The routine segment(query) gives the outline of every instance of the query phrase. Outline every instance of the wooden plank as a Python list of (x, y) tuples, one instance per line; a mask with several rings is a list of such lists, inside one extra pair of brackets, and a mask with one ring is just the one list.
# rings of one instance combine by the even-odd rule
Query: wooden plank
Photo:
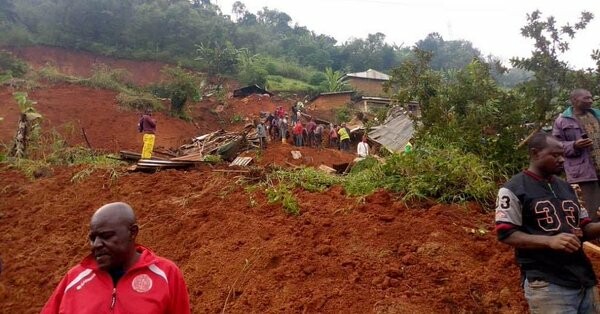
[(584, 242), (583, 245), (586, 250), (589, 251), (593, 252), (600, 255), (600, 247), (596, 245), (589, 242)]
[(287, 161), (285, 161), (285, 165), (286, 164), (294, 168), (300, 168), (303, 166), (296, 165), (291, 163)]
[(251, 171), (247, 170), (231, 170), (219, 169), (215, 169), (211, 171), (215, 172), (232, 173), (248, 173)]
[(318, 168), (318, 169), (330, 174), (331, 174), (338, 172), (334, 169), (325, 165), (320, 165)]
[(169, 160), (176, 161), (203, 161), (203, 154), (200, 152), (196, 153), (193, 153), (186, 155), (178, 157), (172, 158)]

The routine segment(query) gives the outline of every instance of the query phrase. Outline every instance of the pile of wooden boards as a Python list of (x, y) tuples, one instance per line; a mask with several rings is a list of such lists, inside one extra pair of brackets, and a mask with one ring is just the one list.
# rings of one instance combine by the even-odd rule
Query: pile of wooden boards
[(212, 155), (220, 155), (222, 159), (230, 161), (236, 158), (239, 153), (246, 150), (259, 147), (259, 141), (256, 132), (252, 125), (248, 125), (243, 132), (228, 132), (220, 130), (194, 138), (191, 144), (182, 145), (176, 153), (177, 157), (169, 159), (176, 161), (203, 161), (205, 156)]
[[(125, 151), (121, 151), (121, 160), (137, 160), (137, 168), (158, 168), (162, 169), (169, 168), (177, 168), (191, 166), (199, 162), (204, 162), (206, 156), (219, 156), (221, 160), (232, 161), (243, 151), (259, 147), (259, 140), (256, 133), (256, 129), (250, 124), (241, 132), (227, 132), (221, 129), (217, 131), (193, 138), (191, 143), (180, 146), (177, 150), (170, 150), (160, 154), (168, 157), (153, 156), (152, 160), (140, 159), (140, 153)], [(248, 161), (243, 166), (247, 165)]]

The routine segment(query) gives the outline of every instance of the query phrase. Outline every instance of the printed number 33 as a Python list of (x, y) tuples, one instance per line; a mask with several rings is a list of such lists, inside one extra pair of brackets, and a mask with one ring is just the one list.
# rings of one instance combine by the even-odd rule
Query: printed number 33
[[(555, 207), (550, 201), (541, 201), (536, 204), (534, 210), (538, 224), (543, 231), (558, 231), (561, 227), (562, 223), (559, 217)], [(579, 213), (579, 207), (574, 201), (562, 201), (561, 208), (564, 214), (566, 223), (572, 228), (576, 228), (579, 226), (575, 212)]]

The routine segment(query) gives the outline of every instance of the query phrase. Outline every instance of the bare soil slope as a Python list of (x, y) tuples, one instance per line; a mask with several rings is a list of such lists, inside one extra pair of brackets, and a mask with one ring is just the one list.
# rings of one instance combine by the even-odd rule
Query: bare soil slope
[(339, 187), (320, 193), (296, 192), (303, 213), (298, 217), (285, 215), (279, 205), (268, 203), (261, 189), (248, 190), (235, 183), (239, 178), (216, 173), (206, 168), (189, 171), (165, 171), (151, 175), (138, 173), (123, 175), (112, 183), (104, 172), (97, 171), (78, 184), (70, 181), (79, 168), (56, 169), (53, 176), (30, 182), (18, 173), (5, 169), (0, 169), (0, 239), (2, 256), (6, 267), (0, 278), (0, 308), (9, 313), (37, 313), (63, 274), (89, 252), (86, 237), (88, 221), (92, 212), (102, 203), (119, 200), (131, 203), (138, 213), (141, 230), (140, 243), (175, 261), (184, 272), (195, 313), (214, 313), (226, 308), (229, 313), (341, 313), (523, 313), (525, 309), (512, 252), (508, 247), (498, 244), (492, 232), (481, 235), (471, 234), (471, 229), (491, 229), (492, 214), (483, 214), (478, 206), (404, 205), (388, 193), (380, 192), (363, 199), (348, 198)]
[[(49, 132), (56, 129), (71, 145), (86, 145), (81, 128), (85, 128), (89, 141), (93, 148), (114, 152), (125, 149), (140, 150), (142, 145), (141, 136), (137, 129), (137, 124), (140, 116), (140, 112), (122, 109), (115, 100), (117, 92), (96, 89), (68, 84), (42, 87), (28, 93), (28, 98), (38, 103), (34, 106), (43, 116), (42, 131)], [(157, 132), (156, 145), (168, 148), (177, 147), (193, 136), (197, 136), (199, 132), (193, 124), (161, 113), (153, 114), (157, 120)], [(19, 109), (11, 94), (15, 91), (3, 86), (0, 90), (0, 116), (5, 118), (0, 124), (0, 142), (9, 143), (15, 135), (19, 114)]]
[(133, 83), (140, 85), (146, 85), (160, 81), (163, 78), (160, 71), (167, 64), (163, 62), (151, 61), (139, 61), (113, 58), (99, 55), (84, 51), (76, 51), (58, 47), (40, 46), (29, 46), (31, 47), (10, 48), (6, 48), (25, 61), (35, 69), (48, 65), (55, 66), (61, 72), (70, 75), (84, 77), (90, 76), (94, 67), (101, 64), (106, 65), (113, 69), (125, 69), (130, 75), (129, 80)]

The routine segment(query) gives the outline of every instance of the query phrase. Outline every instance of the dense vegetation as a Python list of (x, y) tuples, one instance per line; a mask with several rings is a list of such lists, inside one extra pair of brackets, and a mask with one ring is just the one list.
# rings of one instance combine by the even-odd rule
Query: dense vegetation
[[(244, 83), (263, 83), (279, 80), (274, 85), (286, 89), (293, 89), (278, 77), (302, 81), (310, 86), (302, 86), (305, 90), (316, 89), (326, 85), (322, 72), (329, 67), (335, 71), (350, 72), (363, 71), (370, 68), (388, 72), (412, 55), (411, 48), (385, 43), (385, 34), (377, 33), (339, 43), (333, 37), (316, 33), (298, 24), (293, 25), (293, 20), (287, 13), (265, 7), (256, 13), (249, 12), (242, 2), (236, 2), (232, 8), (220, 8), (207, 0), (105, 0), (85, 1), (63, 0), (1, 0), (0, 11), (3, 16), (0, 23), (0, 44), (12, 45), (42, 44), (90, 51), (107, 55), (138, 59), (164, 60), (222, 75), (235, 75)], [(461, 40), (446, 41), (436, 32), (416, 43), (418, 48), (432, 52), (434, 56), (430, 66), (435, 70), (461, 69), (475, 57), (482, 58), (480, 51), (467, 41)], [(505, 80), (512, 79), (506, 75)]]

